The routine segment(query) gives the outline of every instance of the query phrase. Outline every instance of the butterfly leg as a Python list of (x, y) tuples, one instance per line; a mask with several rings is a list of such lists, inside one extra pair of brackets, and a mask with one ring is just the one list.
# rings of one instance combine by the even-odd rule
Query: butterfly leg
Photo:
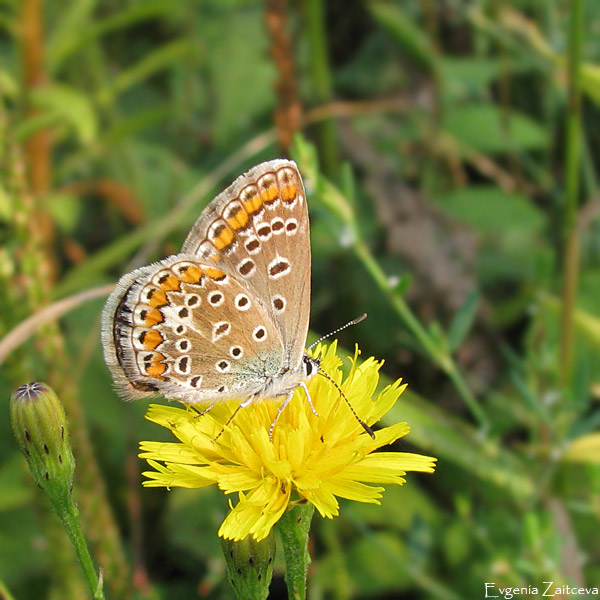
[[(273, 433), (275, 425), (283, 411), (291, 400), (294, 394), (295, 388), (290, 390), (286, 397), (284, 401), (279, 408), (277, 412), (275, 417), (272, 422), (269, 429), (269, 439), (273, 442)], [(308, 388), (304, 382), (299, 382), (298, 386), (301, 386), (306, 394), (306, 398), (309, 404), (314, 415), (318, 417), (320, 416), (317, 412), (312, 401)]]
[(305, 382), (301, 381), (300, 383), (299, 381), (299, 386), (301, 386), (305, 392), (306, 398), (312, 411), (314, 415), (318, 417), (320, 416), (317, 412), (314, 406), (307, 386)]
[(273, 433), (275, 425), (283, 411), (291, 400), (294, 394), (294, 389), (292, 389), (287, 395), (285, 399), (279, 408), (269, 428), (269, 438), (272, 443), (273, 440)]

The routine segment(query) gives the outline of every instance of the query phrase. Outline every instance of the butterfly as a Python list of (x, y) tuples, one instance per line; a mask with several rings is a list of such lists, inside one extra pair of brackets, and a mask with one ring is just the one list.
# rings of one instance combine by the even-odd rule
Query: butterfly
[(302, 387), (314, 412), (306, 382), (319, 371), (319, 361), (305, 353), (310, 311), (311, 267), (310, 232), (306, 193), (297, 166), (293, 161), (278, 159), (259, 164), (237, 179), (207, 205), (188, 234), (180, 253), (124, 274), (107, 300), (102, 317), (102, 342), (106, 362), (113, 376), (117, 392), (127, 400), (159, 395), (186, 403), (212, 406), (217, 402), (239, 399), (241, 407), (266, 398), (285, 397), (269, 433), (298, 386)]

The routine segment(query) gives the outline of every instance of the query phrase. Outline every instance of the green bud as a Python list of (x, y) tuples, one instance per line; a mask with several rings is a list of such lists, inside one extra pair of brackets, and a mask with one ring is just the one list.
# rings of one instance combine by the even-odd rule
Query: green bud
[(273, 564), (275, 556), (275, 538), (272, 532), (267, 538), (257, 542), (251, 535), (240, 541), (221, 539), (222, 546), (226, 561), (228, 578), (234, 589), (238, 599), (263, 600), (268, 598), (269, 586), (272, 578)]
[(54, 391), (44, 383), (32, 382), (16, 388), (11, 397), (10, 406), (10, 415), (13, 431), (20, 447), (27, 460), (30, 471), (37, 484), (48, 493), (56, 511), (64, 512), (69, 504), (73, 481), (75, 462), (70, 444), (68, 426), (63, 407)]

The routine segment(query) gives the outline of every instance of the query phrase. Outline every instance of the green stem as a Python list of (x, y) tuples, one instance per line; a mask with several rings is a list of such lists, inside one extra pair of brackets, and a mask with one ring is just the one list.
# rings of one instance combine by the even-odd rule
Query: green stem
[(68, 502), (58, 514), (73, 545), (83, 570), (94, 600), (105, 600), (101, 579), (97, 574), (81, 527), (79, 511), (70, 497)]
[(315, 506), (307, 502), (297, 504), (290, 510), (286, 511), (279, 521), (278, 526), (282, 542), (286, 565), (286, 572), (285, 577), (289, 600), (304, 600), (306, 596), (306, 580), (310, 556), (308, 549), (308, 535)]
[[(324, 9), (323, 0), (308, 0), (306, 4), (307, 24), (310, 52), (310, 67), (314, 98), (319, 105), (331, 101), (333, 94), (333, 88), (331, 74), (327, 52), (327, 38), (325, 28)], [(317, 125), (320, 155), (324, 172), (331, 177), (336, 175), (339, 171), (339, 151), (337, 137), (333, 119), (325, 119)]]
[(12, 595), (8, 589), (0, 579), (0, 600), (15, 600), (14, 596)]
[(404, 299), (392, 289), (384, 273), (364, 242), (357, 234), (354, 249), (357, 256), (367, 271), (371, 276), (379, 288), (386, 296), (398, 315), (434, 362), (448, 375), (470, 411), (481, 427), (487, 429), (489, 424), (487, 417), (472, 394), (451, 355), (447, 350), (434, 342), (430, 335), (413, 313)]
[(350, 229), (353, 240), (353, 249), (356, 255), (377, 286), (386, 297), (397, 314), (428, 355), (449, 377), (476, 421), (485, 432), (489, 427), (489, 420), (468, 387), (451, 354), (447, 344), (444, 340), (436, 341), (413, 313), (401, 295), (394, 290), (385, 274), (373, 256), (363, 238), (350, 199), (346, 196), (351, 196), (352, 185), (347, 185), (346, 195), (325, 178), (320, 178), (316, 165), (316, 160), (311, 154), (310, 147), (297, 140), (296, 155), (304, 171), (317, 182), (317, 191), (324, 205), (340, 218)]
[(580, 69), (583, 41), (583, 0), (572, 0), (570, 4), (571, 10), (570, 21), (568, 67), (568, 95), (566, 133), (566, 192), (564, 212), (564, 236), (563, 284), (562, 297), (563, 307), (561, 323), (561, 345), (560, 370), (562, 383), (566, 384), (570, 376), (572, 367), (574, 330), (573, 317), (577, 292), (579, 261), (579, 240), (577, 228), (577, 210), (579, 190), (581, 140), (581, 86)]

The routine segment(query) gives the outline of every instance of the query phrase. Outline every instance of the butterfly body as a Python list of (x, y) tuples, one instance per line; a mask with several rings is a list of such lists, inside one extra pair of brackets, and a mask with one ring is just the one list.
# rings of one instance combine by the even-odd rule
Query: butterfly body
[(304, 188), (295, 163), (284, 160), (274, 160), (259, 165), (240, 177), (206, 207), (189, 233), (180, 253), (124, 275), (107, 301), (103, 314), (102, 340), (106, 361), (111, 370), (117, 390), (122, 397), (130, 400), (159, 394), (182, 402), (210, 404), (237, 398), (244, 405), (269, 397), (286, 396), (316, 373), (319, 364), (304, 353), (310, 310), (310, 253), (308, 213)]

